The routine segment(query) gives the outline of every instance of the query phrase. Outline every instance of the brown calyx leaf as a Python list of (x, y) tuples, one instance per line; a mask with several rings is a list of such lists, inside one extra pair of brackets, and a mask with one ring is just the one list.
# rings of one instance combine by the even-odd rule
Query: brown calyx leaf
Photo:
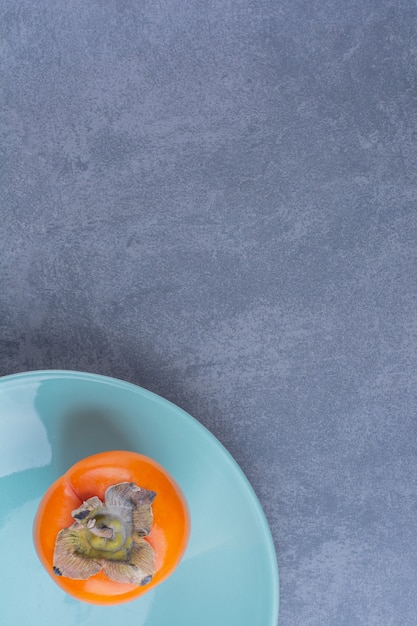
[(134, 584), (143, 585), (149, 583), (155, 571), (155, 567), (154, 550), (145, 539), (138, 538), (134, 542), (131, 550), (129, 562), (108, 561), (104, 563), (104, 571), (110, 579), (120, 582), (128, 582)]
[(139, 585), (147, 584), (151, 580), (155, 570), (155, 557), (153, 547), (143, 537), (150, 533), (153, 520), (152, 503), (156, 495), (153, 491), (143, 489), (132, 483), (124, 482), (107, 488), (104, 505), (97, 496), (90, 498), (72, 512), (74, 523), (68, 528), (62, 530), (58, 533), (54, 549), (53, 570), (56, 575), (63, 576), (74, 579), (86, 579), (103, 569), (108, 577), (119, 582), (127, 582)]

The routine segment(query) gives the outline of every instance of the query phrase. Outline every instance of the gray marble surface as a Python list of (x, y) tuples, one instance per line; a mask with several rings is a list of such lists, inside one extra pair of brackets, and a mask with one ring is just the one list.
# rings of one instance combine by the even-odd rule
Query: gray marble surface
[(262, 503), (276, 544), (281, 582), (280, 626), (417, 625), (416, 226), (417, 7), (414, 0), (78, 0), (1, 0), (1, 205), (0, 374), (53, 368), (85, 370), (118, 377), (149, 388), (183, 407), (215, 434), (241, 465)]

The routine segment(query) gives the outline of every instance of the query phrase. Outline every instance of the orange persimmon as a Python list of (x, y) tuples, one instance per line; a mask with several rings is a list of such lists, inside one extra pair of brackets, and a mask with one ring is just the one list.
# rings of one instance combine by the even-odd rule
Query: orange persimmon
[[(35, 518), (33, 534), (35, 548), (42, 563), (53, 580), (66, 592), (79, 600), (97, 604), (116, 604), (134, 599), (160, 583), (172, 573), (182, 558), (189, 538), (190, 526), (188, 507), (179, 486), (163, 467), (153, 460), (143, 455), (126, 451), (110, 451), (93, 455), (78, 462), (50, 486), (41, 501)], [(76, 527), (80, 528), (92, 507), (87, 503), (104, 501), (112, 487), (128, 489), (132, 486), (138, 493), (151, 493), (151, 522), (137, 541), (154, 555), (154, 568), (152, 576), (146, 576), (140, 584), (118, 581), (107, 576), (105, 567), (97, 566), (99, 571), (84, 579), (73, 578), (62, 575), (54, 563), (57, 536), (63, 532), (71, 534), (71, 528)], [(112, 532), (105, 524), (99, 525), (96, 518), (84, 527), (104, 528), (100, 538), (92, 536), (95, 541), (102, 541), (103, 532)], [(94, 561), (89, 554), (87, 562)]]

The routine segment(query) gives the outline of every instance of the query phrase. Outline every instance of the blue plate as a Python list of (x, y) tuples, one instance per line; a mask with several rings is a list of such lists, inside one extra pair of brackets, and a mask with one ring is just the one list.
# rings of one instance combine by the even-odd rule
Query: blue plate
[[(1, 595), (1, 626), (34, 623), (49, 626), (75, 626), (133, 624), (137, 626), (277, 626), (279, 586), (275, 551), (265, 516), (251, 487), (240, 469), (226, 450), (203, 426), (182, 410), (157, 395), (131, 384), (103, 376), (67, 371), (47, 371), (19, 374), (0, 378), (0, 537), (2, 570)], [(100, 607), (79, 602), (66, 594), (54, 583), (39, 562), (32, 543), (32, 523), (40, 499), (49, 485), (75, 462), (88, 455), (111, 449), (131, 450), (150, 456), (163, 465), (179, 483), (189, 504), (192, 524), (190, 541), (182, 562), (170, 578), (148, 593), (129, 603), (110, 607)]]

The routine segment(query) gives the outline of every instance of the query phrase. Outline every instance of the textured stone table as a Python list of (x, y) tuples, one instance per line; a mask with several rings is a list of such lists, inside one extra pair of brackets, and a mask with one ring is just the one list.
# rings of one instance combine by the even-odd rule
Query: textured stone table
[(112, 375), (141, 385), (179, 404), (213, 432), (243, 468), (264, 507), (276, 544), (281, 580), (281, 626), (417, 625), (416, 250), (416, 2), (409, 0), (134, 0), (83, 1), (1, 0), (2, 110), (1, 251), (1, 375), (33, 369), (66, 368)]

